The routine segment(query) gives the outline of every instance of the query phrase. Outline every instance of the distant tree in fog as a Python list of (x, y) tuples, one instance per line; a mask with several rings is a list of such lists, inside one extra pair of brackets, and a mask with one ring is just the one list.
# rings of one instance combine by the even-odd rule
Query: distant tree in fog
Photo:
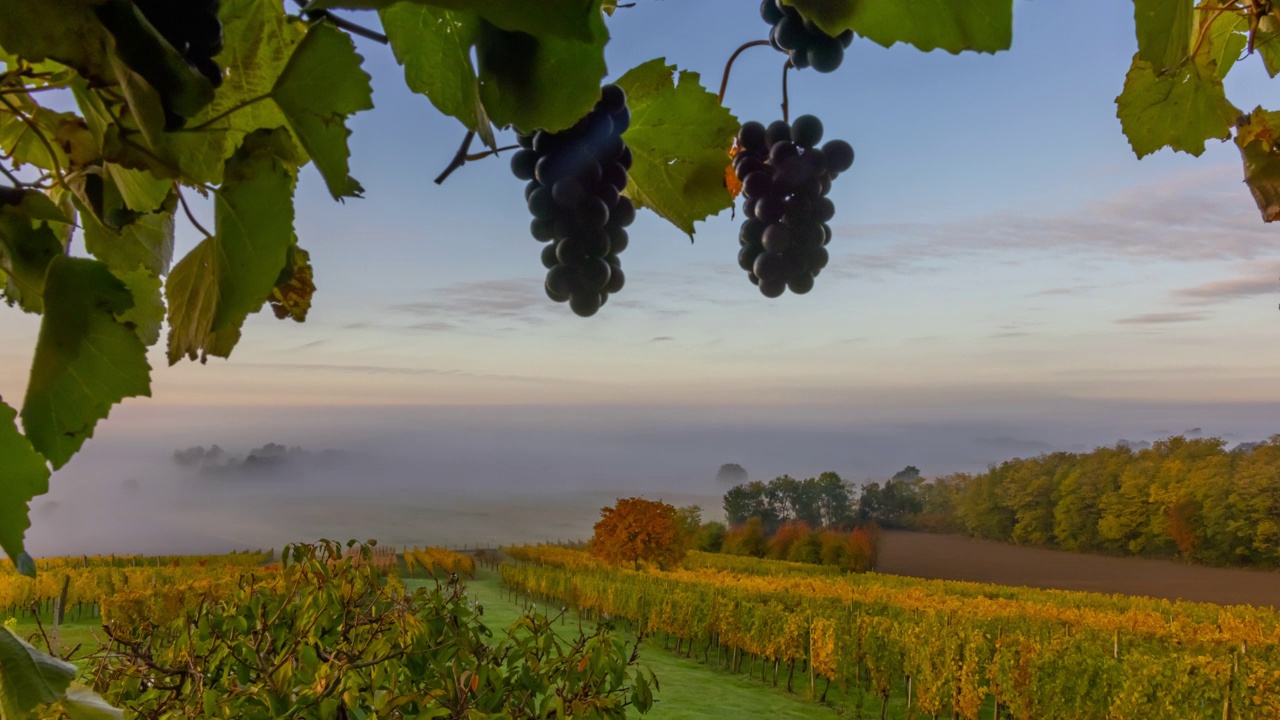
[(717, 473), (716, 480), (720, 482), (738, 484), (747, 482), (748, 478), (748, 473), (746, 469), (737, 463), (726, 463), (721, 466)]

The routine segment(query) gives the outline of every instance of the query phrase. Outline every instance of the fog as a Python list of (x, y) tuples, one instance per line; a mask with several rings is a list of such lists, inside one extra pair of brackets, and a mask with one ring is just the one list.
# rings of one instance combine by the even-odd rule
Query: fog
[[(51, 493), (34, 500), (28, 546), (33, 554), (216, 552), (240, 548), (277, 548), (296, 540), (370, 538), (393, 544), (482, 544), (586, 538), (600, 508), (619, 496), (636, 495), (704, 506), (706, 517), (717, 517), (724, 488), (715, 481), (716, 469), (725, 462), (741, 463), (755, 480), (787, 473), (801, 478), (832, 469), (853, 482), (883, 479), (910, 463), (929, 476), (981, 469), (993, 462), (1055, 450), (1085, 450), (1122, 439), (1138, 443), (1180, 433), (1222, 437), (1231, 445), (1275, 434), (1280, 405), (1141, 405), (1071, 400), (1010, 400), (995, 403), (938, 403), (903, 406), (777, 407), (414, 407), (184, 408), (137, 401), (118, 408), (76, 458), (51, 479)], [(251, 471), (209, 472), (174, 460), (175, 450), (216, 444), (233, 457), (269, 442), (306, 451)]]

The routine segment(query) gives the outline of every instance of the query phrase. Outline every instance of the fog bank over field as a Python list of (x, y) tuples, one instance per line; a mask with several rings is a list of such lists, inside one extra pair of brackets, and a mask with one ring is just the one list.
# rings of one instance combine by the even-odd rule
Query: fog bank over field
[[(51, 493), (33, 501), (32, 554), (197, 552), (280, 546), (291, 540), (374, 537), (389, 543), (490, 543), (585, 538), (601, 507), (621, 495), (639, 494), (679, 504), (698, 503), (717, 516), (724, 487), (715, 481), (716, 469), (724, 462), (742, 463), (756, 480), (787, 473), (804, 477), (832, 469), (854, 482), (885, 478), (910, 463), (929, 475), (981, 469), (991, 462), (1056, 450), (1085, 450), (1123, 438), (1138, 444), (1176, 433), (1223, 437), (1231, 445), (1276, 434), (1277, 405), (1125, 405), (1073, 400), (950, 404), (942, 400), (908, 406), (645, 408), (576, 407), (180, 408), (136, 401), (116, 410), (83, 452), (51, 480)], [(221, 449), (216, 460), (192, 460), (190, 448)], [(248, 461), (250, 451), (270, 443), (279, 445)]]

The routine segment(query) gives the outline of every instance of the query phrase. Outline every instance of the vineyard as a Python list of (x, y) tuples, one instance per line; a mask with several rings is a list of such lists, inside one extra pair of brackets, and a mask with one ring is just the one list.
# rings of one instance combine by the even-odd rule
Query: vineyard
[(575, 606), (589, 614), (623, 619), (642, 634), (661, 633), (676, 641), (677, 651), (724, 669), (767, 677), (822, 700), (833, 684), (854, 693), (880, 697), (882, 711), (894, 689), (905, 686), (910, 706), (929, 718), (949, 715), (967, 719), (994, 717), (1081, 719), (1276, 718), (1280, 713), (1280, 615), (1269, 609), (1204, 604), (874, 575), (821, 576), (821, 569), (789, 563), (691, 554), (686, 567), (668, 572), (611, 568), (576, 550), (543, 546), (508, 549), (519, 564), (502, 567), (502, 579), (512, 589)]

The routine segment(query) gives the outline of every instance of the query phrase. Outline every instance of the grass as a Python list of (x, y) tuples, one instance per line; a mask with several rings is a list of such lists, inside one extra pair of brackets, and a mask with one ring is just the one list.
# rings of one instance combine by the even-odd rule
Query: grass
[[(844, 697), (835, 686), (830, 689), (827, 705), (807, 700), (807, 680), (796, 670), (796, 694), (785, 691), (785, 669), (779, 687), (743, 673), (730, 673), (705, 664), (695, 658), (684, 658), (662, 648), (661, 641), (650, 638), (641, 647), (641, 662), (656, 673), (660, 686), (654, 709), (644, 717), (659, 720), (688, 720), (712, 718), (742, 718), (759, 717), (797, 720), (843, 718), (880, 718), (879, 698), (867, 697), (860, 714), (854, 700)], [(503, 587), (495, 572), (478, 569), (477, 579), (467, 582), (468, 594), (484, 605), (484, 621), (496, 631), (512, 624), (523, 614), (518, 604), (506, 598)], [(907, 718), (904, 692), (890, 699), (887, 717), (896, 720)], [(576, 633), (578, 618), (570, 612), (562, 623), (567, 633)], [(406, 582), (412, 588), (424, 582), (411, 580)], [(544, 614), (549, 608), (539, 608)]]

